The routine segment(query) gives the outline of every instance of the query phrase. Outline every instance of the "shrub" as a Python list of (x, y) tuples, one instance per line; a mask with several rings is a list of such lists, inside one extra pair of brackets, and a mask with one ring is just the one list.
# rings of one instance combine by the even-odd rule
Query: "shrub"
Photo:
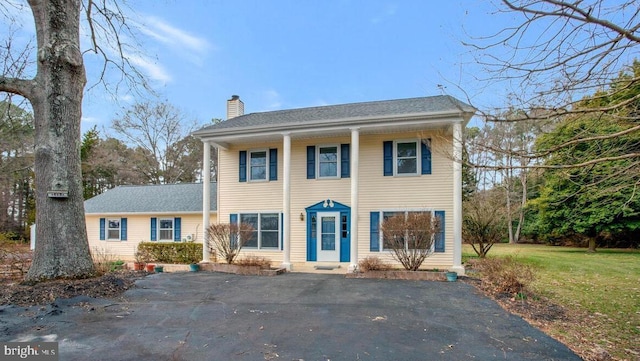
[(266, 259), (265, 257), (261, 257), (252, 255), (248, 255), (247, 257), (241, 258), (236, 261), (236, 264), (242, 266), (252, 266), (259, 267), (263, 269), (269, 269), (271, 265), (271, 264), (270, 260)]
[(358, 262), (358, 266), (360, 270), (364, 272), (371, 271), (385, 271), (391, 269), (390, 265), (383, 262), (379, 257), (375, 256), (368, 256)]
[(186, 264), (197, 263), (202, 260), (202, 254), (203, 246), (201, 243), (185, 242), (140, 242), (138, 246), (137, 250), (145, 260), (146, 263), (151, 262), (173, 263)]
[(246, 223), (234, 224), (212, 224), (206, 231), (206, 237), (208, 246), (211, 252), (224, 258), (228, 264), (232, 264), (244, 245), (255, 236), (254, 229), (251, 225)]
[(113, 266), (116, 261), (116, 257), (114, 255), (110, 254), (103, 248), (99, 248), (95, 247), (91, 252), (91, 254), (97, 274), (99, 275), (103, 275), (110, 272), (114, 272)]
[(416, 271), (431, 253), (435, 235), (439, 230), (439, 223), (435, 217), (432, 217), (430, 212), (409, 212), (405, 217), (404, 213), (385, 219), (381, 226), (385, 248), (391, 249), (393, 257), (402, 264), (406, 270)]
[(513, 257), (503, 257), (499, 258), (489, 258), (479, 259), (474, 262), (473, 266), (479, 273), (481, 277), (481, 287), (490, 294), (499, 295), (504, 294), (520, 296), (519, 298), (526, 294), (527, 289), (534, 278), (534, 273), (531, 266), (520, 263)]
[(117, 260), (109, 263), (109, 270), (110, 272), (114, 272), (118, 270), (122, 270), (125, 262), (121, 260)]

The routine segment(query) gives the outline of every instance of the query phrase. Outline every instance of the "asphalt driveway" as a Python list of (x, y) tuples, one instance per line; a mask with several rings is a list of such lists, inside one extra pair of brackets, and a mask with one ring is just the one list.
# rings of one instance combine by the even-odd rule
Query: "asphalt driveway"
[(474, 288), (461, 282), (439, 282), (365, 279), (347, 279), (340, 275), (290, 273), (274, 277), (244, 276), (205, 272), (185, 273), (154, 274), (138, 281), (135, 288), (124, 293), (126, 300), (117, 302), (79, 297), (69, 300), (60, 300), (49, 306), (29, 309), (11, 306), (0, 309), (0, 341), (58, 341), (61, 360), (390, 360), (581, 360), (565, 346), (500, 308), (495, 302), (477, 293)]

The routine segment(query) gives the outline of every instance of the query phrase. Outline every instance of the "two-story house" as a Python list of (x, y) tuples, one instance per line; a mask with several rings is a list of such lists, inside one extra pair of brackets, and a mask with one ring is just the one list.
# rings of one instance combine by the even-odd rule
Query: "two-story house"
[[(435, 240), (433, 253), (422, 266), (426, 268), (445, 268), (462, 274), (461, 253), (462, 191), (461, 162), (463, 129), (475, 112), (473, 107), (450, 96), (438, 96), (347, 104), (244, 114), (244, 105), (237, 95), (227, 101), (228, 120), (199, 130), (193, 134), (204, 142), (204, 165), (210, 164), (211, 146), (218, 148), (217, 206), (203, 204), (203, 221), (205, 229), (210, 219), (210, 209), (217, 209), (217, 221), (235, 223), (242, 222), (251, 224), (256, 231), (243, 250), (262, 256), (293, 270), (315, 265), (356, 268), (359, 260), (368, 256), (377, 256), (392, 263), (391, 250), (385, 249), (380, 230), (381, 222), (387, 217), (409, 212), (430, 212), (439, 219), (442, 226)], [(203, 200), (209, 199), (209, 171), (205, 171)]]

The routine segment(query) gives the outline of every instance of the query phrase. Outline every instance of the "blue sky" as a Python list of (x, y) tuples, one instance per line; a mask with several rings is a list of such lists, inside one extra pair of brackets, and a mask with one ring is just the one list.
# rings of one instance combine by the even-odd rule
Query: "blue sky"
[[(135, 60), (161, 97), (179, 108), (191, 119), (204, 123), (213, 118), (224, 118), (226, 101), (233, 94), (241, 95), (246, 113), (312, 106), (436, 95), (445, 92), (467, 102), (467, 95), (474, 105), (491, 101), (491, 94), (474, 83), (472, 76), (480, 71), (467, 49), (460, 42), (469, 40), (467, 33), (487, 35), (503, 26), (504, 17), (490, 15), (495, 9), (487, 1), (357, 0), (335, 0), (325, 1), (293, 0), (205, 1), (135, 0), (128, 3), (134, 12), (130, 15), (141, 27), (142, 57)], [(137, 100), (124, 90), (116, 95), (120, 101), (116, 102), (97, 86), (86, 93), (83, 111), (83, 132), (96, 124), (100, 129), (107, 127), (119, 109)], [(86, 59), (90, 81), (95, 72), (90, 59)], [(24, 31), (29, 33), (31, 26), (25, 24)], [(30, 21), (28, 12), (23, 18)]]

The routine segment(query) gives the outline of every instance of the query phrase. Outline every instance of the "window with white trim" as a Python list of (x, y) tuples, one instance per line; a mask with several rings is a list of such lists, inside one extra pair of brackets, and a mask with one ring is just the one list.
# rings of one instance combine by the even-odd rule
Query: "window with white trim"
[(172, 218), (167, 218), (165, 219), (158, 219), (159, 225), (159, 240), (162, 241), (173, 241), (174, 237), (174, 219)]
[[(430, 210), (424, 210), (410, 211), (383, 211), (381, 219), (381, 225), (387, 220), (395, 216), (400, 216), (406, 219), (411, 215), (418, 215), (426, 213), (430, 215), (431, 219), (434, 220), (435, 219), (435, 215), (434, 211)], [(414, 249), (415, 243), (415, 237), (413, 237), (413, 230), (407, 230), (398, 235), (400, 237), (400, 241), (403, 241), (406, 249)], [(389, 240), (385, 239), (383, 232), (380, 232), (380, 236), (382, 239), (382, 249), (386, 251), (391, 250), (390, 244)], [(432, 242), (431, 248), (434, 249), (435, 242)], [(432, 236), (432, 241), (435, 237), (435, 232)], [(433, 228), (433, 223), (431, 223), (431, 224)]]
[(121, 234), (121, 221), (120, 217), (115, 219), (108, 219), (107, 222), (107, 239), (110, 240), (120, 240)]
[(280, 243), (280, 217), (279, 213), (243, 213), (239, 215), (240, 223), (245, 223), (251, 225), (254, 229), (253, 234), (249, 240), (244, 244), (244, 248), (268, 249), (275, 250), (279, 249)]
[(318, 163), (318, 174), (317, 172), (319, 178), (337, 178), (340, 173), (340, 147), (336, 145), (332, 145), (330, 146), (318, 146), (317, 148), (318, 156), (317, 154)]
[(396, 175), (414, 175), (419, 174), (418, 158), (420, 146), (419, 141), (395, 141), (394, 148), (395, 165), (394, 166)]
[(268, 150), (255, 150), (249, 152), (249, 173), (251, 181), (264, 181), (268, 179)]

